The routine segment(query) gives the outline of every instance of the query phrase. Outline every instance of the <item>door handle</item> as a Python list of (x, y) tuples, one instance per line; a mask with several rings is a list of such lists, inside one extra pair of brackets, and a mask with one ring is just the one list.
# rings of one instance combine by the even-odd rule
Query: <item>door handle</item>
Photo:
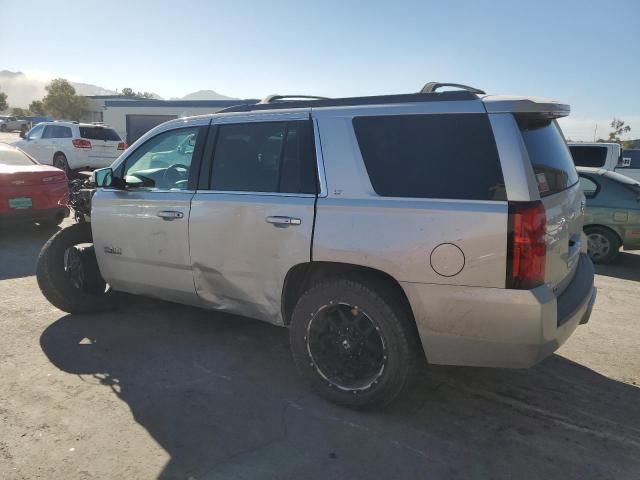
[(158, 212), (156, 215), (164, 220), (169, 221), (183, 218), (184, 216), (183, 212), (179, 211), (164, 210)]
[(287, 227), (291, 225), (297, 226), (301, 224), (301, 219), (292, 217), (284, 216), (267, 216), (266, 219), (267, 223), (273, 224), (274, 226), (281, 227)]

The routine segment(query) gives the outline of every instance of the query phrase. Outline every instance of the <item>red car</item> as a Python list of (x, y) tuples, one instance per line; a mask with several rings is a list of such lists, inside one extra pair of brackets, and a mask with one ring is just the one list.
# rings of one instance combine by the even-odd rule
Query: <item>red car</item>
[(60, 169), (40, 164), (21, 150), (9, 145), (0, 143), (0, 222), (31, 222), (50, 225), (57, 225), (70, 213), (67, 206), (68, 198), (68, 182), (65, 173)]

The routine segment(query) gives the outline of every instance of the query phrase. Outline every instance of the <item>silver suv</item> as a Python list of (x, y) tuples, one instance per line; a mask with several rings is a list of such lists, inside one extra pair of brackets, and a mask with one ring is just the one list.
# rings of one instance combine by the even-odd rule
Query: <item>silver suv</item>
[(216, 114), (171, 121), (154, 128), (129, 148), (110, 168), (94, 171), (95, 193), (91, 201), (90, 223), (74, 225), (57, 233), (43, 249), (38, 266), (39, 286), (52, 304), (68, 312), (85, 312), (115, 306), (119, 291), (137, 294), (243, 315), (290, 328), (291, 349), (299, 371), (317, 392), (334, 402), (357, 408), (392, 402), (407, 385), (421, 363), (527, 368), (554, 352), (580, 324), (588, 321), (595, 298), (594, 273), (582, 234), (584, 198), (568, 148), (555, 119), (569, 114), (569, 106), (542, 99), (490, 96), (477, 89), (458, 85), (458, 90), (436, 91), (447, 84), (428, 84), (417, 94), (335, 99), (272, 96), (255, 105), (241, 105)]

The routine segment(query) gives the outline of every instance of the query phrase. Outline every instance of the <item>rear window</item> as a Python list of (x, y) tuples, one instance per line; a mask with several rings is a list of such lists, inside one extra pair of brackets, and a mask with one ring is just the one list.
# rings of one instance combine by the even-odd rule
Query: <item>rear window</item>
[(21, 166), (31, 166), (37, 163), (34, 161), (25, 154), (19, 150), (11, 149), (0, 148), (0, 165)]
[(578, 175), (571, 155), (561, 132), (555, 121), (534, 119), (526, 117), (518, 118), (518, 121), (522, 135), (536, 178), (541, 197), (551, 195), (562, 191), (572, 186), (578, 182)]
[(607, 147), (589, 146), (569, 146), (570, 151), (575, 165), (578, 166), (600, 168), (605, 166), (607, 154)]
[(110, 128), (98, 127), (84, 127), (80, 127), (80, 135), (82, 138), (94, 140), (115, 141), (121, 142), (121, 139), (116, 131)]
[(400, 197), (482, 200), (506, 200), (504, 182), (494, 138), (488, 118), (483, 114), (435, 114), (429, 115), (377, 116), (355, 117), (353, 123), (360, 150), (375, 193), (382, 196)]

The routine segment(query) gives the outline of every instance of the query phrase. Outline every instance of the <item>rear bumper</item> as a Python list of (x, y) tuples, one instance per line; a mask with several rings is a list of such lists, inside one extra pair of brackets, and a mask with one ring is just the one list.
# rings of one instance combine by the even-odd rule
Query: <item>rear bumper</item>
[(558, 349), (580, 324), (586, 323), (589, 319), (596, 296), (593, 265), (586, 255), (581, 254), (574, 278), (561, 295), (557, 297), (550, 288), (544, 285), (531, 290), (517, 290), (460, 286), (401, 283), (412, 306), (418, 329), (428, 362), (437, 364), (523, 368), (532, 366)]

